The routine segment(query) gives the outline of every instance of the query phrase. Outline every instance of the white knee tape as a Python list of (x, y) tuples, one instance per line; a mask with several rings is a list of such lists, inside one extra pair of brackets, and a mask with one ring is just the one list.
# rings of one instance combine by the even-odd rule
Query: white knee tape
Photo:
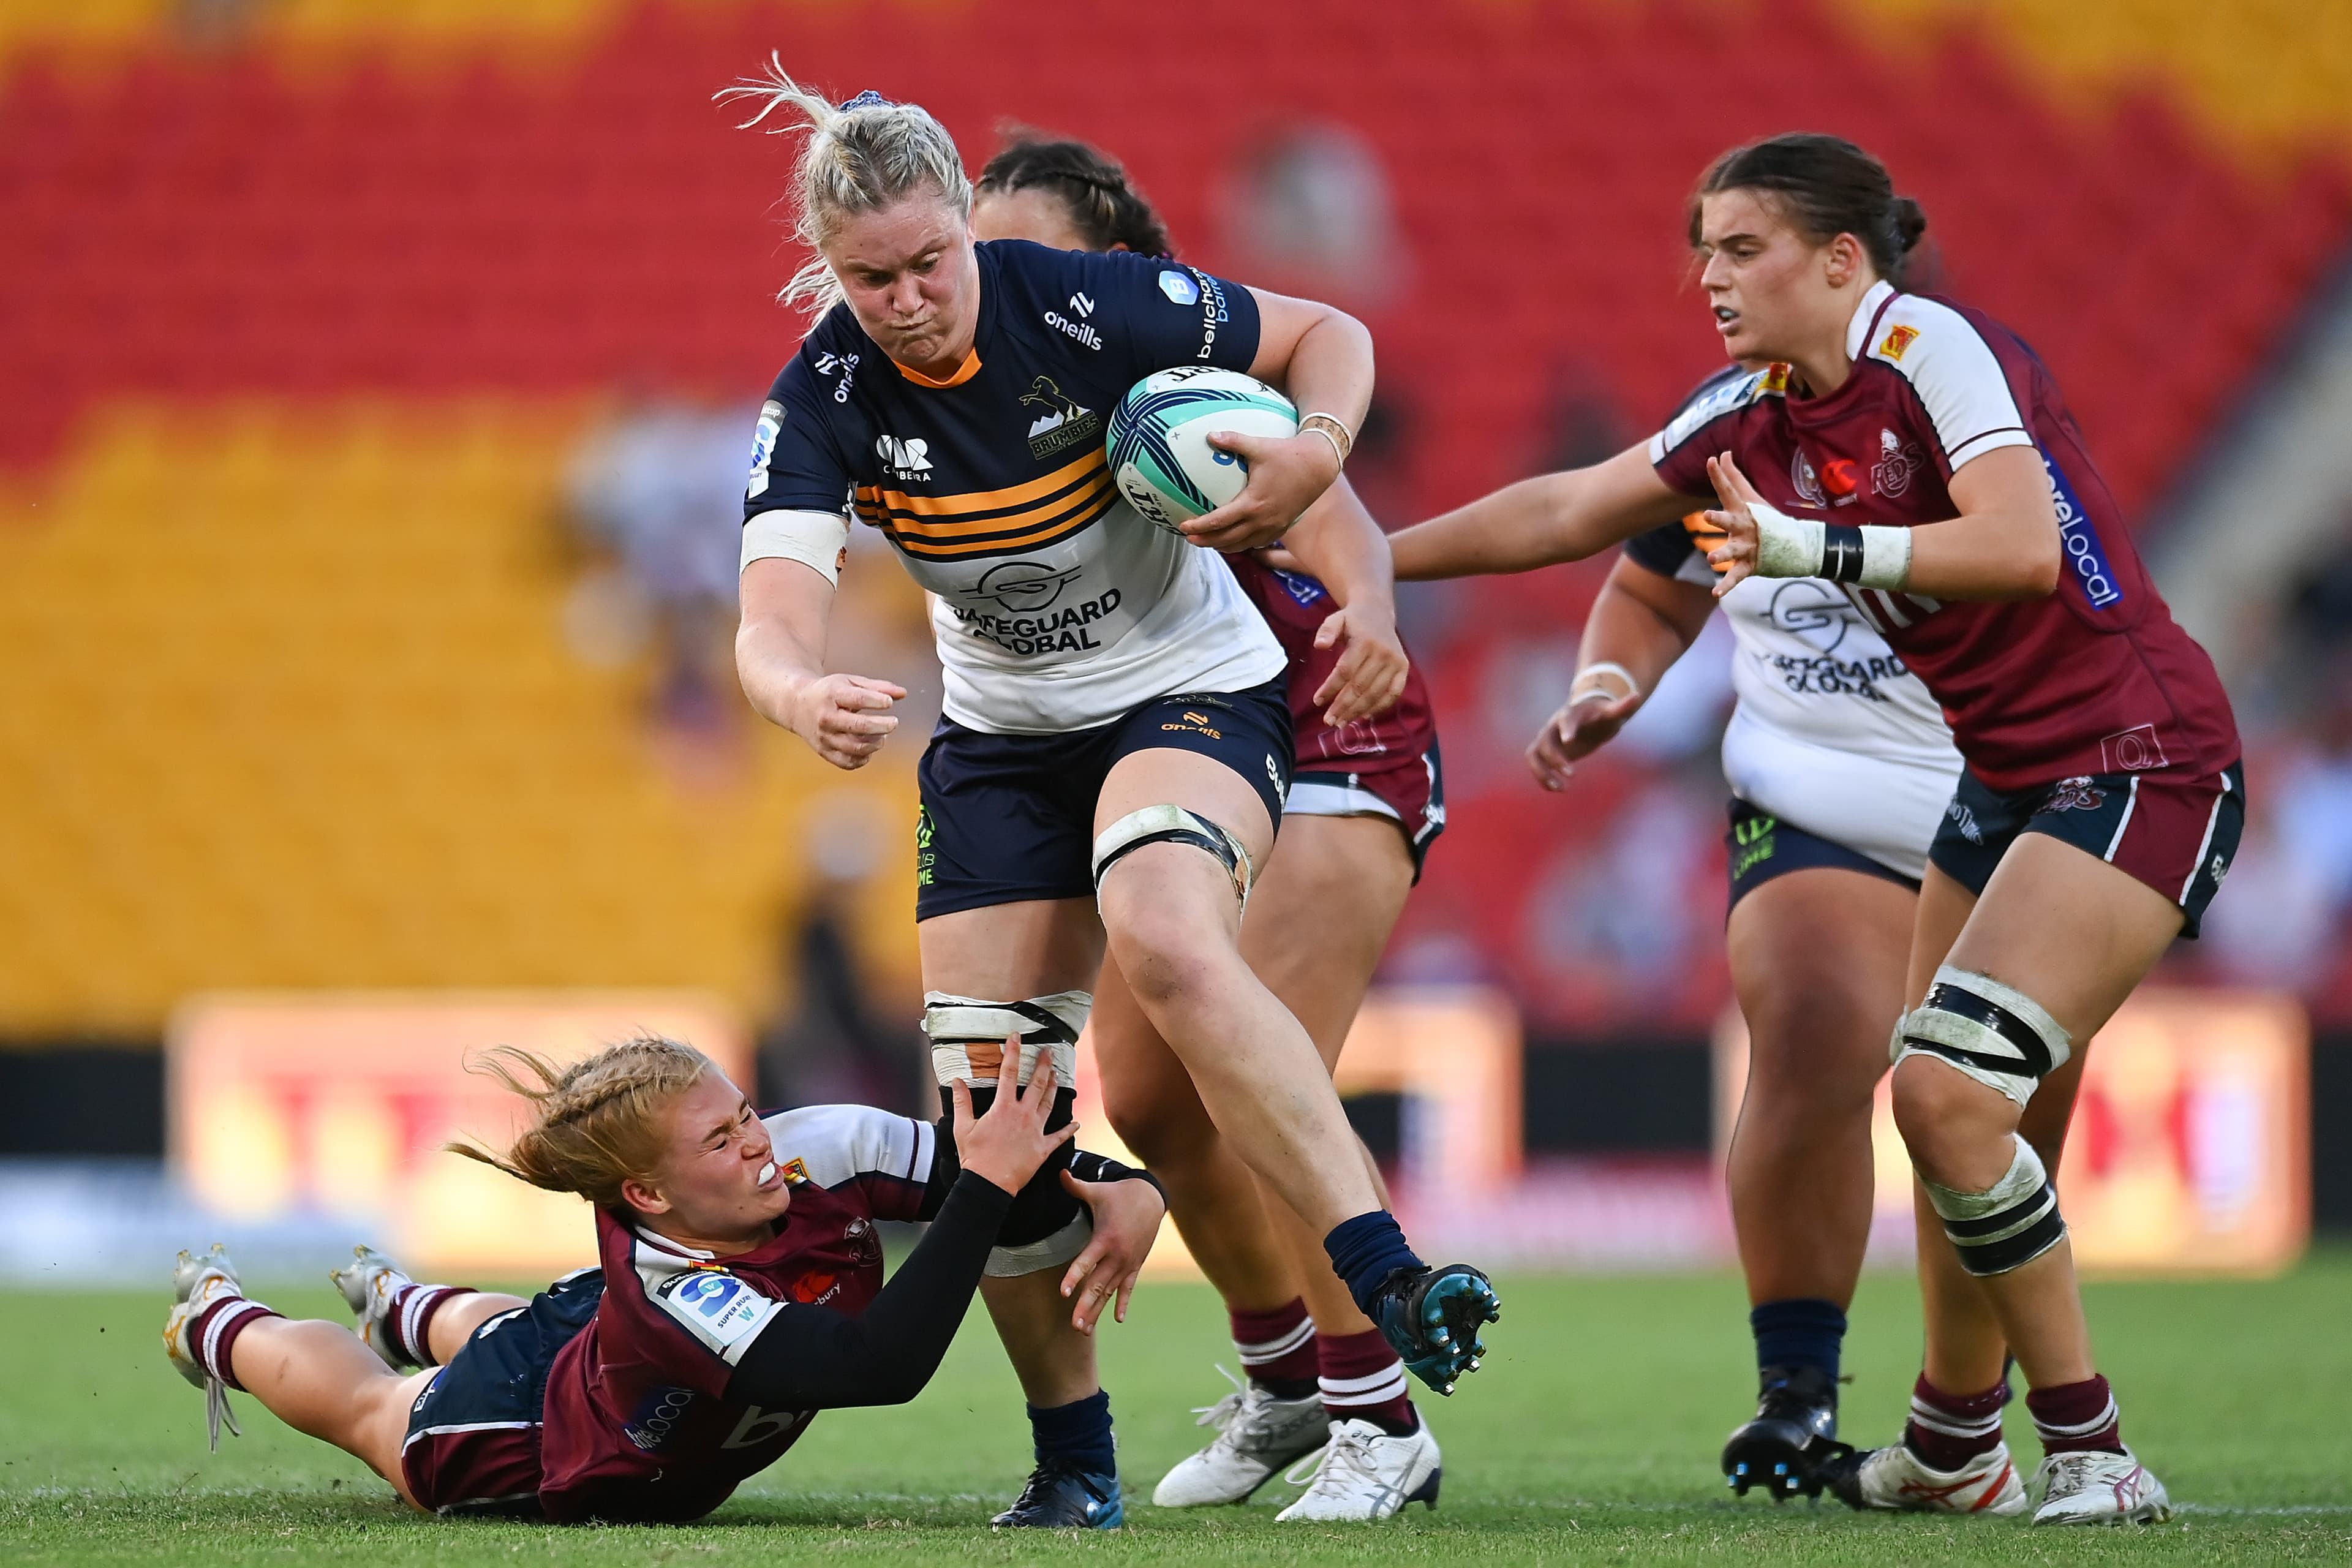
[(1219, 824), (1171, 803), (1143, 807), (1116, 821), (1095, 839), (1092, 854), (1092, 875), (1098, 891), (1106, 872), (1123, 857), (1144, 845), (1158, 842), (1181, 843), (1200, 848), (1219, 861), (1227, 870), (1239, 902), (1244, 910), (1255, 876), (1254, 863), (1240, 838)]
[(2014, 1149), (2011, 1167), (1990, 1189), (1981, 1193), (1965, 1193), (1922, 1179), (1930, 1202), (1967, 1272), (1981, 1277), (2008, 1272), (2042, 1255), (2058, 1243), (2066, 1234), (2054, 1187), (2038, 1153), (2021, 1136), (2011, 1134)]
[(1092, 1237), (1091, 1211), (1082, 1205), (1077, 1215), (1053, 1235), (1041, 1241), (1022, 1246), (992, 1247), (983, 1268), (984, 1276), (992, 1278), (1015, 1278), (1066, 1266), (1082, 1252)]
[(1930, 1056), (2024, 1106), (2040, 1082), (2071, 1057), (2071, 1037), (2051, 1015), (2030, 996), (1989, 976), (1947, 965), (1939, 968), (1922, 1005), (1898, 1021), (1889, 1047), (1895, 1064), (1912, 1056)]
[(932, 991), (925, 994), (924, 1030), (929, 1038), (937, 1083), (943, 1088), (961, 1079), (982, 1086), (992, 1085), (999, 1074), (1006, 1041), (1017, 1032), (1023, 1038), (1016, 1081), (1026, 1087), (1041, 1058), (1052, 1060), (1059, 1087), (1075, 1089), (1077, 1078), (1076, 1041), (1092, 1007), (1090, 992), (1069, 991), (1017, 1002), (992, 1001)]

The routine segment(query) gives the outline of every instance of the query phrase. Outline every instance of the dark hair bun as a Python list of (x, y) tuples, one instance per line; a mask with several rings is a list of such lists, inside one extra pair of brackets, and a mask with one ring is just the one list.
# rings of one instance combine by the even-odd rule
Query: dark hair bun
[(1927, 220), (1922, 206), (1910, 196), (1897, 195), (1892, 200), (1891, 216), (1895, 236), (1901, 252), (1906, 254), (1916, 248), (1927, 227)]

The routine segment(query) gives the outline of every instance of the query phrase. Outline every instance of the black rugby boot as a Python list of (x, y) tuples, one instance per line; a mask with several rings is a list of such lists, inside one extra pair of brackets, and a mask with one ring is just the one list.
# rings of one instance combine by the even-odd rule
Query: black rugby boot
[(1740, 1496), (1759, 1486), (1777, 1502), (1799, 1496), (1818, 1497), (1824, 1484), (1823, 1467), (1852, 1449), (1836, 1439), (1837, 1391), (1835, 1380), (1821, 1368), (1810, 1367), (1770, 1367), (1763, 1370), (1758, 1415), (1730, 1434), (1720, 1461), (1729, 1487)]

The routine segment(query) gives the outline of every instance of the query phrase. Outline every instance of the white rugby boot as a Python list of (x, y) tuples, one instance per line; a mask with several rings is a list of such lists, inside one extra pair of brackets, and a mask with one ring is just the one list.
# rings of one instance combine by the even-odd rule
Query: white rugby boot
[(2013, 1516), (2026, 1509), (2026, 1493), (2005, 1441), (1951, 1472), (1930, 1468), (1904, 1442), (1867, 1451), (1824, 1468), (1823, 1481), (1837, 1496), (1857, 1510)]
[(2151, 1524), (2168, 1521), (2172, 1511), (2165, 1487), (2127, 1451), (2121, 1453), (2100, 1451), (2063, 1452), (2048, 1456), (2034, 1479), (2046, 1485), (2032, 1522), (2037, 1525)]
[(398, 1290), (415, 1282), (385, 1256), (363, 1244), (353, 1247), (354, 1261), (330, 1273), (330, 1278), (358, 1319), (357, 1330), (362, 1340), (394, 1370), (411, 1371), (423, 1364), (405, 1352), (386, 1328)]
[(1285, 1479), (1307, 1482), (1307, 1490), (1276, 1516), (1278, 1521), (1365, 1521), (1390, 1518), (1416, 1500), (1433, 1510), (1436, 1508), (1443, 1469), (1440, 1450), (1424, 1420), (1412, 1433), (1396, 1437), (1368, 1420), (1349, 1419), (1330, 1423), (1330, 1441), (1319, 1454), (1311, 1457), (1311, 1478), (1301, 1464)]
[(231, 1435), (242, 1436), (229, 1406), (226, 1384), (206, 1371), (189, 1342), (189, 1327), (198, 1316), (222, 1296), (243, 1294), (235, 1266), (222, 1244), (216, 1243), (201, 1258), (183, 1248), (178, 1254), (173, 1278), (175, 1300), (164, 1324), (163, 1342), (168, 1359), (188, 1382), (205, 1392), (209, 1447), (217, 1452), (221, 1429), (225, 1424)]
[(1151, 1495), (1154, 1505), (1173, 1508), (1243, 1503), (1278, 1472), (1324, 1446), (1329, 1425), (1319, 1391), (1299, 1399), (1279, 1399), (1257, 1384), (1243, 1382), (1221, 1366), (1216, 1369), (1235, 1384), (1234, 1390), (1211, 1406), (1196, 1409), (1197, 1425), (1217, 1428), (1217, 1436), (1206, 1447), (1179, 1462), (1162, 1478)]

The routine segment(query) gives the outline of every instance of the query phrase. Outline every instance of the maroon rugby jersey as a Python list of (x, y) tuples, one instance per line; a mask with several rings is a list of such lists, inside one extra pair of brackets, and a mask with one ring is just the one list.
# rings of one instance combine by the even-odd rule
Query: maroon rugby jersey
[(2036, 600), (1952, 602), (1848, 585), (1846, 594), (1941, 703), (1969, 770), (1995, 791), (2020, 790), (2075, 774), (2169, 770), (2207, 777), (2237, 759), (2240, 746), (2229, 701), (2208, 655), (2177, 624), (2156, 589), (2049, 371), (2013, 333), (1977, 310), (1898, 291), (1882, 281), (1862, 299), (1847, 332), (1851, 375), (1827, 397), (1790, 396), (1784, 365), (1734, 378), (1690, 405), (1650, 443), (1650, 460), (1672, 489), (1714, 501), (1705, 459), (1727, 449), (1763, 498), (1790, 514), (1843, 523), (1923, 524), (1958, 516), (1947, 485), (1954, 470), (1983, 453), (2013, 445), (2035, 448), (2051, 482), (2065, 563), (2057, 592)]
[(551, 1520), (686, 1521), (701, 1517), (789, 1448), (816, 1414), (728, 1403), (724, 1390), (746, 1349), (784, 1302), (814, 1303), (855, 1315), (870, 1304), (884, 1282), (883, 1251), (874, 1222), (919, 1217), (936, 1137), (928, 1124), (864, 1107), (835, 1105), (795, 1110), (765, 1119), (778, 1161), (793, 1182), (792, 1204), (771, 1242), (748, 1254), (718, 1258), (680, 1247), (600, 1208), (596, 1219), (605, 1291), (591, 1323), (558, 1352), (549, 1372), (541, 1442), (541, 1506)]
[(1343, 646), (1317, 649), (1314, 640), (1324, 621), (1341, 607), (1317, 577), (1269, 566), (1254, 552), (1234, 552), (1223, 556), (1240, 585), (1267, 623), (1289, 660), (1286, 695), (1293, 722), (1296, 770), (1378, 771), (1386, 758), (1418, 768), (1435, 740), (1433, 716), (1427, 686), (1417, 661), (1411, 666), (1403, 692), (1387, 712), (1335, 728), (1326, 723), (1313, 698), (1345, 652)]

